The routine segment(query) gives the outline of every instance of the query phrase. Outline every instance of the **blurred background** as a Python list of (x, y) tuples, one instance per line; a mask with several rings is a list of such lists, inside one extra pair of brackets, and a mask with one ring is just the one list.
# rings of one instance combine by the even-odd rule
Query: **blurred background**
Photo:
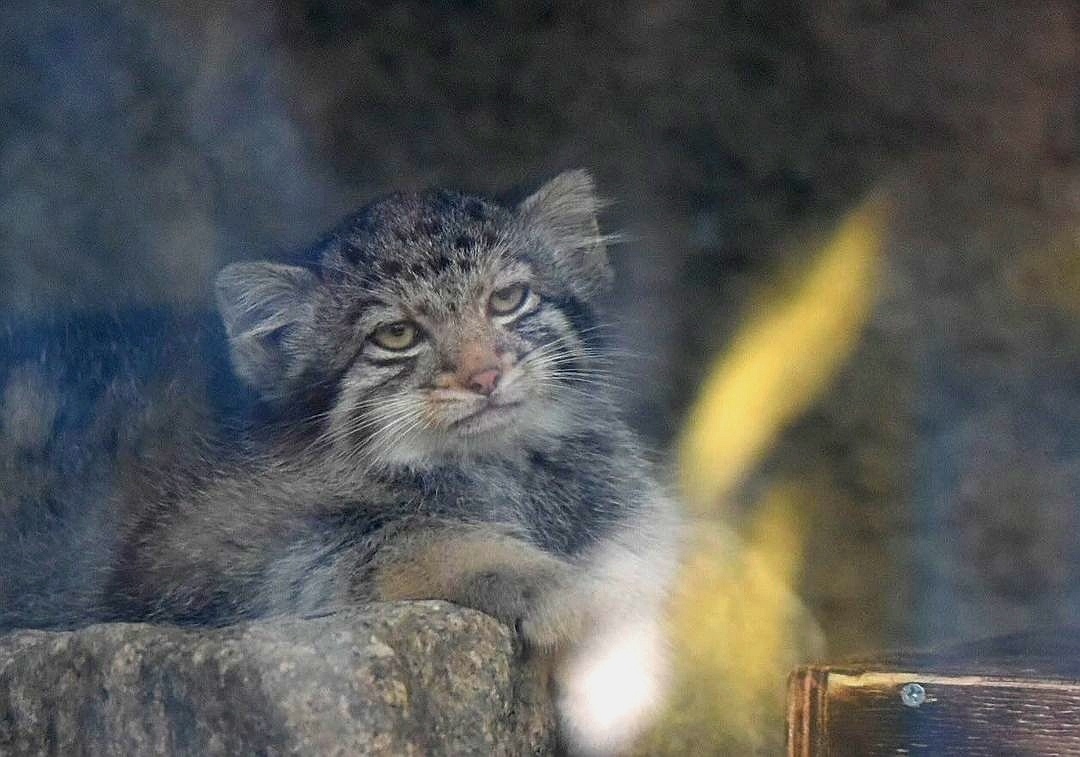
[(784, 677), (799, 662), (1080, 622), (1080, 6), (1071, 0), (1032, 3), (911, 0), (787, 0), (548, 2), (277, 0), (255, 3), (7, 0), (0, 15), (0, 309), (37, 313), (143, 303), (208, 308), (211, 277), (229, 260), (274, 256), (306, 243), (350, 210), (384, 191), (442, 184), (489, 193), (536, 185), (564, 168), (588, 167), (613, 204), (603, 225), (630, 239), (613, 251), (619, 277), (614, 316), (636, 356), (626, 358), (628, 411), (670, 468), (692, 518), (686, 570), (673, 611), (680, 680), (671, 713), (642, 749), (651, 753), (773, 753), (782, 743)]

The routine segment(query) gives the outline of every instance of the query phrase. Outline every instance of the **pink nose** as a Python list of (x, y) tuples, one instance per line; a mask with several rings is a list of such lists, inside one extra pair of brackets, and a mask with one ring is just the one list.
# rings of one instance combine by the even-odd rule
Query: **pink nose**
[(487, 369), (475, 373), (470, 376), (467, 383), (469, 389), (480, 394), (489, 395), (493, 392), (497, 385), (501, 375), (499, 369)]

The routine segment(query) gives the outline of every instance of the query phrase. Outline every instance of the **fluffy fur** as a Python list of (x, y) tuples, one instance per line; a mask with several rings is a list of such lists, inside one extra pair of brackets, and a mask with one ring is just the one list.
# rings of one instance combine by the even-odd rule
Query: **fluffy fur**
[[(447, 190), (395, 195), (375, 201), (291, 264), (260, 262), (229, 265), (217, 278), (218, 303), (235, 373), (257, 394), (262, 416), (255, 433), (230, 451), (203, 432), (151, 467), (139, 454), (112, 486), (106, 520), (120, 524), (108, 546), (103, 590), (83, 603), (84, 618), (218, 624), (267, 615), (319, 611), (349, 602), (438, 597), (485, 611), (514, 626), (530, 647), (553, 656), (564, 734), (573, 752), (602, 754), (625, 747), (660, 699), (665, 667), (659, 616), (674, 566), (675, 515), (618, 412), (610, 381), (611, 353), (595, 309), (611, 278), (592, 183), (583, 171), (561, 174), (515, 208)], [(41, 437), (40, 429), (23, 422), (23, 436)], [(9, 617), (31, 618), (25, 608)]]

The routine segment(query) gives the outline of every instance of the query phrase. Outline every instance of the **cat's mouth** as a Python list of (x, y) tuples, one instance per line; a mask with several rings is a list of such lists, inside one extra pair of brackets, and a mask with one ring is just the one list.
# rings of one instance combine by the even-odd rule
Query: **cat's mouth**
[(456, 431), (470, 433), (491, 430), (508, 424), (517, 413), (517, 409), (525, 403), (521, 400), (498, 402), (489, 400), (481, 404), (477, 409), (462, 417), (451, 421), (448, 427)]

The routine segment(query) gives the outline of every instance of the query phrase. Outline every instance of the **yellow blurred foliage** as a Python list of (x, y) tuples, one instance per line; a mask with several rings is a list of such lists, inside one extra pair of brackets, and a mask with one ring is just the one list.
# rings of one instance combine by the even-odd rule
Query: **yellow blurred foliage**
[(881, 260), (880, 250), (887, 212), (887, 202), (879, 196), (864, 203), (842, 221), (791, 293), (766, 302), (740, 330), (729, 349), (716, 360), (688, 416), (678, 447), (681, 494), (694, 514), (709, 514), (741, 482), (771, 445), (777, 436), (816, 399), (851, 353), (874, 304)]
[(664, 717), (638, 748), (639, 754), (775, 754), (782, 746), (784, 693), (787, 673), (798, 663), (821, 654), (824, 648), (817, 627), (789, 586), (801, 563), (802, 530), (799, 518), (801, 490), (791, 485), (780, 485), (767, 494), (744, 543), (731, 529), (717, 522), (702, 520), (693, 523), (677, 592), (671, 608), (671, 637), (675, 655), (675, 683)]
[(854, 349), (875, 301), (888, 203), (879, 196), (862, 204), (844, 219), (813, 258), (809, 268), (784, 297), (775, 297), (742, 328), (729, 350), (716, 361), (689, 416), (679, 447), (679, 470), (684, 499), (695, 519), (690, 523), (684, 564), (670, 614), (676, 662), (672, 697), (663, 718), (639, 745), (638, 754), (776, 754), (782, 751), (784, 698), (787, 675), (794, 666), (823, 654), (824, 642), (815, 623), (792, 589), (799, 581), (806, 538), (801, 513), (813, 510), (811, 497), (821, 496), (821, 487), (798, 481), (774, 481), (751, 507), (750, 521), (741, 536), (717, 518), (721, 502), (743, 481), (785, 428), (820, 395)]

